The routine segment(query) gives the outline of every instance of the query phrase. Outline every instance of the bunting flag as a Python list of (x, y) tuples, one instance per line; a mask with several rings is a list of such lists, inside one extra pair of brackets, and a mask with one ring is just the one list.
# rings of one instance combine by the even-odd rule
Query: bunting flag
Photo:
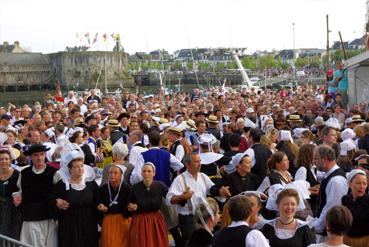
[(96, 33), (92, 44), (96, 43), (97, 42), (98, 34), (99, 33)]
[(105, 43), (107, 40), (107, 34), (105, 34), (107, 33), (103, 34), (103, 39)]
[(88, 44), (90, 44), (90, 40), (89, 33), (88, 31), (85, 35), (86, 39), (87, 37)]
[(115, 36), (113, 32), (110, 36), (112, 36), (110, 37), (114, 39)]
[(120, 42), (120, 34), (116, 34), (114, 37), (114, 40), (118, 42), (119, 40)]

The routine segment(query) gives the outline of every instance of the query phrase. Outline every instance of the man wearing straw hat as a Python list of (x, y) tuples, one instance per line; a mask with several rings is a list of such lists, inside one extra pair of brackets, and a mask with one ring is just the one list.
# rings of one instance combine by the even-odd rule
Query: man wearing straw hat
[(170, 153), (174, 155), (179, 161), (182, 161), (185, 154), (185, 150), (182, 144), (181, 143), (182, 134), (182, 130), (178, 128), (174, 127), (170, 127), (168, 130), (168, 136), (169, 140), (172, 144), (170, 149)]
[(222, 133), (221, 132), (218, 128), (218, 126), (219, 122), (217, 117), (213, 115), (210, 115), (207, 120), (208, 124), (208, 127), (207, 132), (213, 135), (216, 139), (220, 141), (221, 137), (222, 137)]

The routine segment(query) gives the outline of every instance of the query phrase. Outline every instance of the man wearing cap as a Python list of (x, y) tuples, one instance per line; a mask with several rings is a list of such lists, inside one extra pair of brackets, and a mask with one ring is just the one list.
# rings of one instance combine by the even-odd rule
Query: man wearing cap
[(174, 155), (179, 161), (183, 161), (182, 160), (185, 154), (185, 151), (183, 145), (181, 144), (182, 134), (182, 130), (178, 128), (174, 127), (170, 127), (168, 130), (168, 138), (169, 140), (172, 144), (170, 149), (170, 153)]
[(195, 121), (191, 119), (188, 119), (185, 123), (186, 128), (185, 135), (186, 138), (190, 146), (192, 146), (194, 142), (195, 134), (197, 130)]
[(35, 144), (30, 147), (24, 154), (31, 157), (32, 165), (22, 170), (17, 183), (20, 190), (19, 194), (14, 194), (13, 196), (15, 205), (17, 206), (21, 205), (22, 217), (23, 221), (20, 240), (23, 242), (34, 246), (47, 247), (52, 247), (57, 246), (57, 227), (49, 208), (48, 200), (54, 186), (60, 179), (60, 175), (55, 168), (46, 165), (45, 160), (45, 152), (49, 150), (47, 147), (41, 144)]
[(302, 123), (303, 123), (300, 115), (298, 114), (291, 114), (287, 116), (287, 120), (291, 130), (293, 130), (293, 129), (302, 127)]
[(219, 122), (216, 116), (212, 115), (210, 115), (207, 120), (208, 124), (208, 127), (207, 132), (214, 135), (220, 142), (222, 135), (222, 134), (218, 127)]
[(119, 129), (123, 134), (128, 135), (129, 133), (129, 117), (127, 113), (122, 113), (117, 117), (117, 121), (119, 121), (120, 127), (119, 125)]
[(113, 119), (109, 119), (111, 120), (108, 120), (108, 126), (110, 129), (110, 139), (113, 145), (120, 139), (121, 139), (124, 134), (119, 129), (119, 124), (118, 120)]
[(319, 145), (314, 149), (313, 160), (319, 171), (325, 172), (324, 178), (320, 184), (319, 193), (318, 211), (319, 219), (315, 222), (314, 227), (317, 234), (317, 240), (324, 240), (324, 237), (327, 236), (326, 230), (326, 226), (325, 221), (328, 210), (334, 206), (341, 205), (341, 198), (348, 193), (348, 187), (344, 171), (335, 163), (336, 157), (335, 153), (333, 149), (325, 145)]

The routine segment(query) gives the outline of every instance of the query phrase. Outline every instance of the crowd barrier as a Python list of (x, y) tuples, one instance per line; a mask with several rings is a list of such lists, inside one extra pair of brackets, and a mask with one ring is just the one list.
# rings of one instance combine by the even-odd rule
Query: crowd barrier
[(34, 247), (30, 245), (29, 245), (8, 237), (0, 234), (0, 246), (3, 247)]

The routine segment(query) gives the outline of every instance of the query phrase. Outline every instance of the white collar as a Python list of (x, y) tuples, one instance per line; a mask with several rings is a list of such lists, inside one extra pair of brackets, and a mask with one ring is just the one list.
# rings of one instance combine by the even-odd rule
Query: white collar
[(40, 174), (44, 172), (46, 168), (47, 165), (45, 165), (45, 167), (38, 170), (33, 166), (32, 167), (32, 171), (36, 174)]
[(340, 168), (339, 167), (336, 163), (330, 170), (325, 173), (324, 178), (326, 178), (336, 170)]
[(232, 227), (245, 226), (249, 226), (246, 221), (232, 221), (230, 225), (227, 227)]

